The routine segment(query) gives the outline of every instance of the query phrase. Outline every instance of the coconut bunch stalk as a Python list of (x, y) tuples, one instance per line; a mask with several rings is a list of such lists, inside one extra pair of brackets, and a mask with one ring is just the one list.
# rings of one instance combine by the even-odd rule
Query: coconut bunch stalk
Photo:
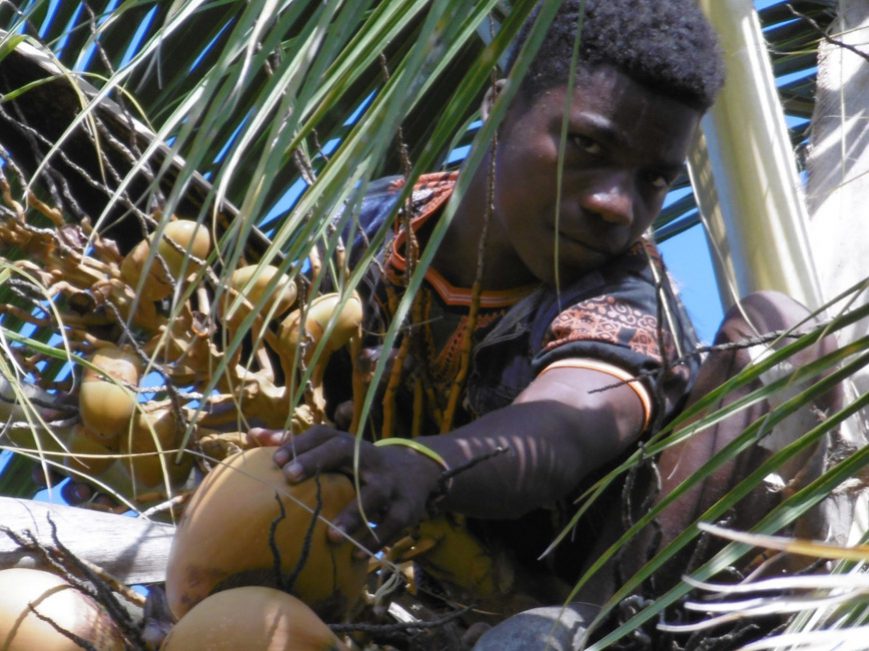
[[(38, 430), (26, 427), (12, 442), (36, 454), (53, 453), (68, 458), (55, 464), (127, 499), (168, 496), (187, 479), (192, 463), (179, 451), (201, 438), (227, 435), (234, 441), (222, 454), (235, 450), (239, 424), (254, 423), (300, 431), (323, 419), (322, 372), (329, 354), (358, 337), (362, 306), (353, 295), (332, 318), (340, 300), (336, 294), (315, 299), (311, 327), (316, 336), (303, 338), (315, 348), (324, 341), (321, 363), (312, 365), (314, 400), (293, 410), (289, 389), (276, 376), (274, 365), (279, 359), (284, 371), (297, 352), (281, 339), (279, 321), (296, 300), (296, 283), (272, 265), (243, 265), (231, 273), (222, 301), (207, 262), (212, 246), (208, 231), (197, 222), (171, 217), (122, 258), (113, 243), (85, 226), (68, 228), (58, 210), (50, 213), (59, 226), (54, 236), (31, 225), (23, 208), (19, 219), (3, 224), (12, 240), (26, 247), (28, 253), (54, 260), (46, 264), (16, 263), (23, 277), (52, 301), (54, 321), (22, 308), (14, 313), (34, 326), (56, 325), (68, 338), (71, 351), (81, 358), (81, 382), (70, 389), (77, 397), (80, 418), (61, 431), (33, 437)], [(182, 392), (208, 393), (214, 386), (222, 392), (205, 400), (205, 410), (184, 410)], [(166, 385), (149, 400), (140, 383), (149, 371), (156, 372)], [(241, 363), (241, 340), (249, 342), (255, 367)], [(137, 318), (138, 305), (147, 308), (148, 319)], [(223, 343), (216, 335), (218, 324), (225, 336)], [(302, 373), (289, 372), (295, 382)]]
[[(158, 314), (158, 299), (139, 301), (147, 318), (135, 318), (127, 311), (138, 298), (122, 277), (143, 269), (130, 262), (145, 249), (141, 246), (122, 259), (113, 243), (94, 233), (88, 225), (66, 224), (62, 214), (33, 198), (34, 209), (26, 211), (12, 199), (7, 181), (4, 202), (16, 208), (16, 219), (3, 221), (2, 228), (10, 238), (3, 241), (0, 253), (23, 257), (9, 264), (28, 301), (22, 309), (13, 303), (6, 306), (5, 311), (34, 326), (54, 326), (64, 339), (62, 349), (24, 340), (36, 352), (29, 358), (12, 349), (10, 357), (18, 367), (30, 368), (35, 381), (18, 394), (8, 396), (13, 421), (21, 422), (28, 409), (34, 413), (29, 422), (11, 430), (8, 440), (25, 453), (46, 457), (55, 469), (71, 472), (127, 499), (150, 493), (159, 497), (169, 495), (185, 479), (191, 468), (190, 458), (168, 460), (168, 450), (175, 456), (184, 444), (181, 411), (176, 408), (172, 426), (165, 413), (157, 416), (158, 403), (142, 399), (139, 384), (150, 360), (144, 351), (162, 337), (168, 320)], [(179, 275), (184, 267), (177, 249), (183, 244), (193, 247), (200, 256), (208, 253), (208, 233), (193, 222), (175, 219), (169, 223), (161, 257), (169, 270)], [(50, 370), (52, 360), (66, 361), (64, 368), (79, 380), (62, 389), (44, 379), (41, 365)], [(64, 392), (77, 399), (77, 415), (66, 410), (67, 420), (54, 426), (48, 422), (57, 410), (45, 407), (53, 404), (64, 405)], [(169, 378), (195, 347), (176, 343), (175, 358), (160, 368)], [(197, 342), (203, 338), (185, 321), (187, 340)], [(49, 215), (56, 229), (38, 228), (36, 221)], [(50, 309), (36, 307), (36, 298), (43, 298)], [(193, 276), (169, 280), (188, 283)], [(161, 476), (147, 466), (156, 462)], [(44, 406), (33, 410), (34, 400)], [(13, 386), (3, 378), (6, 388)], [(154, 280), (145, 274), (148, 284)]]
[[(26, 256), (10, 265), (34, 298), (47, 298), (52, 309), (44, 317), (33, 307), (5, 306), (4, 311), (35, 327), (53, 327), (65, 337), (66, 349), (52, 350), (34, 342), (30, 344), (58, 360), (78, 359), (80, 363), (68, 367), (79, 380), (67, 389), (78, 403), (78, 416), (58, 428), (39, 423), (39, 409), (27, 424), (20, 401), (50, 404), (58, 398), (38, 385), (45, 383), (36, 365), (30, 361), (37, 384), (26, 386), (20, 396), (9, 395), (11, 421), (22, 425), (9, 430), (9, 441), (34, 456), (52, 455), (49, 464), (88, 480), (126, 500), (170, 496), (185, 480), (191, 468), (191, 456), (179, 453), (191, 440), (196, 441), (197, 415), (185, 409), (179, 392), (205, 388), (224, 356), (216, 341), (209, 307), (206, 260), (212, 247), (208, 231), (195, 221), (172, 218), (122, 257), (114, 243), (92, 230), (89, 225), (66, 224), (62, 214), (35, 200), (38, 210), (27, 211), (11, 198), (9, 183), (4, 200), (16, 210), (17, 219), (0, 223), (5, 235), (1, 253)], [(233, 368), (236, 392), (227, 397), (236, 404), (232, 420), (240, 422), (239, 409), (281, 413), (267, 422), (278, 425), (287, 419), (286, 389), (274, 387), (272, 374), (258, 394), (240, 379), (248, 375), (246, 369)], [(271, 274), (281, 288), (269, 310), (286, 311), (294, 300), (295, 286), (283, 276)], [(254, 276), (247, 269), (237, 275), (235, 294), (244, 300), (241, 318), (252, 311), (243, 286)], [(148, 372), (157, 373), (165, 385), (149, 399), (139, 384)], [(49, 214), (56, 229), (42, 229), (34, 223)], [(252, 289), (255, 303), (266, 293), (256, 277)], [(239, 316), (228, 319), (230, 330), (239, 324)], [(175, 406), (166, 409), (167, 399)]]

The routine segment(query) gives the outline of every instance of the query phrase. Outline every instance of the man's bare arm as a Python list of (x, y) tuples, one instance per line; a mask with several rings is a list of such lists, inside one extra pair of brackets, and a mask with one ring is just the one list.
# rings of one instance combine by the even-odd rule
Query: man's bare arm
[[(644, 419), (643, 403), (633, 389), (601, 371), (570, 367), (553, 369), (539, 376), (510, 406), (493, 411), (453, 432), (415, 439), (440, 455), (452, 469), (505, 447), (508, 452), (496, 455), (455, 476), (441, 505), (446, 509), (476, 517), (500, 519), (518, 517), (532, 509), (547, 505), (567, 495), (587, 473), (612, 459), (640, 436)], [(368, 548), (376, 549), (426, 517), (429, 498), (438, 488), (442, 469), (433, 459), (402, 446), (377, 447), (354, 439), (351, 435), (325, 426), (317, 426), (283, 444), (275, 456), (290, 482), (298, 482), (320, 471), (358, 472), (362, 492), (361, 501), (366, 518), (377, 523), (376, 534), (367, 528), (355, 502), (335, 518), (335, 526), (353, 535)], [(252, 433), (264, 444), (280, 444), (285, 433), (258, 429)], [(358, 450), (358, 466), (353, 462)]]
[(633, 390), (608, 374), (584, 368), (557, 368), (542, 374), (508, 407), (491, 412), (477, 420), (448, 434), (417, 439), (439, 452), (451, 467), (458, 467), (472, 459), (501, 447), (507, 448), (507, 453), (498, 455), (457, 476), (445, 501), (445, 508), (481, 518), (511, 518), (564, 497), (590, 472), (615, 457), (640, 435), (644, 416), (642, 403)]

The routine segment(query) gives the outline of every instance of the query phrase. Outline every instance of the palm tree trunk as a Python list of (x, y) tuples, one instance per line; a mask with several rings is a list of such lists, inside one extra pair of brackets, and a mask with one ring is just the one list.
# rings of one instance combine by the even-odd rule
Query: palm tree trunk
[[(866, 222), (866, 202), (869, 197), (869, 62), (858, 54), (826, 39), (819, 47), (818, 88), (813, 119), (807, 200), (810, 212), (809, 232), (825, 298), (831, 299), (869, 276), (869, 229)], [(869, 529), (869, 492), (864, 481), (854, 478), (853, 485), (844, 486), (832, 495), (828, 505), (829, 517), (843, 522), (838, 536), (841, 542)], [(869, 5), (863, 0), (839, 0), (839, 16), (831, 33), (831, 37), (869, 54)], [(869, 437), (869, 416), (858, 414), (847, 423), (834, 447), (852, 449), (866, 445)], [(869, 321), (863, 319), (841, 333), (841, 341), (854, 341), (869, 334)], [(865, 370), (852, 377), (851, 390), (859, 395), (869, 392), (869, 372)], [(865, 288), (856, 301), (865, 303), (869, 289)]]
[(723, 302), (728, 305), (747, 293), (762, 289), (783, 291), (812, 308), (821, 305), (821, 295), (807, 236), (807, 216), (783, 112), (759, 22), (751, 0), (698, 0), (718, 31), (725, 54), (727, 82), (716, 104), (704, 118), (698, 144), (689, 160), (689, 168), (718, 268), (719, 287)]
[[(720, 293), (725, 304), (758, 289), (773, 289), (787, 293), (814, 309), (865, 278), (869, 247), (865, 235), (865, 201), (869, 193), (869, 129), (864, 122), (869, 101), (869, 67), (861, 56), (829, 42), (822, 44), (818, 77), (819, 94), (814, 114), (808, 202), (804, 198), (766, 46), (751, 0), (698, 0), (720, 34), (727, 65), (727, 83), (716, 105), (704, 119), (702, 135), (688, 163), (716, 262)], [(855, 478), (855, 485), (841, 486), (823, 506), (819, 524), (834, 539), (841, 542), (869, 529), (867, 501), (865, 485)], [(864, 0), (841, 0), (837, 37), (856, 45), (869, 41), (869, 9)], [(867, 443), (867, 421), (853, 417), (830, 442), (830, 458), (842, 458)], [(869, 324), (862, 321), (840, 336), (840, 343), (853, 341), (869, 331)], [(864, 394), (869, 388), (869, 376), (865, 372), (851, 389)]]

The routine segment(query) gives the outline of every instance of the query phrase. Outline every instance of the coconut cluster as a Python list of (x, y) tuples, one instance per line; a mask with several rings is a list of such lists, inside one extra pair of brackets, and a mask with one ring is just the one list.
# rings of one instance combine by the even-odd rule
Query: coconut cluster
[[(7, 240), (25, 254), (13, 267), (35, 279), (52, 299), (52, 310), (74, 367), (69, 401), (77, 404), (76, 418), (58, 417), (46, 404), (59, 401), (56, 388), (38, 380), (24, 398), (37, 391), (40, 404), (20, 402), (15, 394), (0, 403), (0, 417), (9, 422), (8, 439), (24, 451), (48, 459), (49, 464), (128, 502), (150, 505), (176, 495), (200, 459), (216, 461), (249, 445), (245, 432), (255, 425), (299, 431), (326, 420), (322, 376), (330, 354), (359, 338), (362, 309), (359, 297), (349, 292), (308, 295), (297, 306), (298, 286), (283, 267), (240, 260), (237, 267), (219, 277), (213, 272), (219, 263), (209, 228), (195, 221), (155, 214), (156, 229), (122, 257), (113, 242), (88, 229), (87, 224), (63, 224), (63, 248), (50, 230), (31, 227), (28, 220), (0, 225), (0, 256)], [(307, 387), (301, 404), (299, 386)]]
[[(326, 474), (290, 486), (272, 460), (273, 448), (244, 449), (252, 444), (245, 434), (251, 425), (300, 430), (327, 420), (322, 382), (329, 356), (344, 347), (359, 347), (363, 312), (360, 298), (352, 292), (310, 293), (298, 302), (299, 287), (284, 269), (267, 264), (240, 264), (222, 280), (213, 273), (218, 264), (209, 229), (201, 223), (172, 217), (122, 257), (113, 244), (81, 226), (64, 226), (81, 232), (67, 242), (82, 241), (80, 248), (68, 245), (61, 257), (35, 228), (33, 238), (15, 240), (27, 254), (28, 243), (35, 242), (32, 254), (43, 258), (39, 264), (23, 261), (16, 266), (40, 280), (53, 299), (75, 368), (68, 403), (75, 402), (75, 417), (58, 420), (48, 410), (20, 427), (27, 405), (18, 405), (9, 437), (18, 447), (39, 453), (76, 478), (139, 504), (163, 500), (187, 489), (205, 475), (182, 512), (167, 569), (166, 594), (176, 624), (162, 648), (173, 649), (339, 649), (343, 647), (322, 621), (344, 621), (357, 609), (367, 580), (368, 562), (353, 555), (353, 541), (331, 542), (326, 535), (330, 520), (356, 498), (352, 482), (344, 475)], [(79, 638), (88, 647), (111, 650), (124, 647), (94, 601), (55, 575), (35, 579), (37, 594), (0, 585), (0, 594), (22, 595), (15, 605), (2, 607), (13, 623), (0, 631), (7, 649), (67, 649), (62, 645)], [(31, 617), (34, 603), (47, 605), (64, 597), (61, 609), (69, 613), (81, 613), (72, 620), (34, 608), (47, 618)], [(29, 636), (30, 629), (62, 630), (59, 643)], [(217, 630), (214, 625), (232, 615), (232, 626)], [(40, 403), (54, 396), (43, 388)]]
[[(160, 651), (237, 651), (242, 648), (260, 651), (347, 651), (345, 647), (317, 614), (300, 599), (284, 591), (264, 586), (244, 586), (218, 592), (202, 600), (171, 628), (169, 634), (159, 645)], [(80, 651), (83, 647), (101, 651), (127, 651), (131, 644), (118, 625), (96, 600), (64, 579), (48, 571), (22, 568), (0, 570), (0, 647), (7, 651)]]
[[(197, 488), (176, 530), (166, 572), (165, 592), (172, 620), (166, 639), (145, 636), (133, 642), (136, 649), (143, 640), (148, 649), (167, 651), (235, 651), (242, 648), (258, 651), (347, 651), (345, 647), (323, 621), (346, 621), (357, 609), (368, 577), (368, 560), (355, 558), (353, 541), (331, 542), (326, 534), (330, 521), (356, 497), (352, 483), (345, 475), (326, 473), (297, 484), (289, 484), (273, 461), (274, 447), (265, 447), (238, 452), (211, 471)], [(17, 568), (0, 571), (0, 648), (10, 651), (70, 651), (84, 647), (108, 651), (121, 651), (131, 648), (123, 629), (99, 602), (63, 578), (47, 571)]]

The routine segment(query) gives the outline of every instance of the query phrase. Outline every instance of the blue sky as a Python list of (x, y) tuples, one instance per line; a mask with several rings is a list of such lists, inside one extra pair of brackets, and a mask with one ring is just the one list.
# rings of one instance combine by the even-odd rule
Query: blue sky
[(700, 338), (707, 343), (711, 342), (723, 315), (723, 310), (718, 292), (710, 253), (702, 226), (698, 225), (662, 243), (659, 247), (670, 272), (676, 282), (676, 286), (680, 293)]

